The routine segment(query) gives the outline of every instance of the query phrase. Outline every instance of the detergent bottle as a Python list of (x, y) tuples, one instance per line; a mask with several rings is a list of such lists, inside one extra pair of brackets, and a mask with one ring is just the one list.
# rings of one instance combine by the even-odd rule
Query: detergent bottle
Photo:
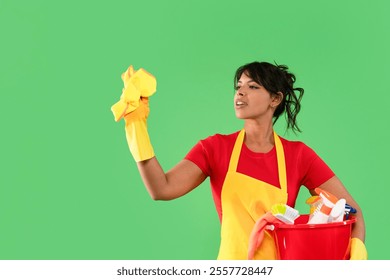
[(321, 201), (310, 218), (308, 222), (308, 224), (316, 224), (327, 223), (329, 218), (329, 216), (335, 204), (338, 200), (335, 196), (319, 188), (314, 189), (321, 199)]
[(310, 207), (310, 213), (309, 218), (310, 220), (315, 211), (320, 204), (322, 204), (322, 198), (317, 195), (316, 195), (309, 197), (306, 201), (306, 205), (307, 203)]

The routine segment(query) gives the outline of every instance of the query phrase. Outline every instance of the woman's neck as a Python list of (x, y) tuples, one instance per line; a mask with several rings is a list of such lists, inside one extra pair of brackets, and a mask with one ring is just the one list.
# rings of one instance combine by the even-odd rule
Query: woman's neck
[(264, 153), (268, 152), (272, 149), (274, 145), (274, 141), (273, 128), (272, 122), (266, 123), (266, 124), (258, 122), (255, 120), (246, 120), (244, 125), (245, 133), (245, 137), (244, 141), (246, 145), (251, 151), (260, 153)]

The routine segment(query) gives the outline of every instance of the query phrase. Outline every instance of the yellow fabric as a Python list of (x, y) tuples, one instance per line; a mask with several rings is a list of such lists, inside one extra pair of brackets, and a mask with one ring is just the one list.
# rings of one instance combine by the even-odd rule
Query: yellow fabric
[(115, 120), (118, 121), (124, 117), (126, 126), (125, 124), (126, 137), (130, 151), (136, 162), (143, 161), (151, 158), (155, 155), (150, 141), (147, 129), (147, 118), (149, 114), (149, 97), (155, 93), (156, 89), (156, 78), (142, 68), (137, 71), (134, 70), (133, 66), (130, 66), (121, 76), (124, 86), (120, 100), (111, 107)]
[(121, 76), (124, 84), (124, 86), (120, 100), (111, 107), (111, 109), (114, 115), (115, 121), (118, 121), (122, 118), (127, 114), (135, 110), (139, 106), (141, 97), (148, 97), (154, 94), (156, 90), (156, 80), (154, 76), (141, 68), (136, 72), (131, 65)]
[[(276, 187), (267, 183), (237, 172), (238, 161), (244, 140), (245, 132), (243, 129), (237, 137), (230, 160), (228, 172), (223, 185), (221, 197), (222, 209), (221, 241), (218, 259), (247, 259), (248, 255), (249, 238), (256, 221), (264, 215), (275, 203), (287, 203), (287, 188), (286, 171), (283, 147), (279, 137), (274, 133), (275, 144), (277, 156), (279, 179), (281, 188)], [(265, 231), (264, 237), (260, 247), (254, 255), (254, 259), (276, 259), (277, 255), (273, 239), (269, 233)]]
[(137, 109), (132, 112), (125, 115), (125, 124), (126, 137), (130, 151), (135, 161), (137, 162), (149, 159), (155, 156), (154, 151), (152, 146), (150, 140), (147, 129), (147, 119), (149, 112), (148, 98), (142, 98)]
[(366, 248), (364, 243), (358, 238), (352, 238), (351, 241), (351, 246), (350, 259), (353, 260), (367, 260), (368, 258), (368, 256)]

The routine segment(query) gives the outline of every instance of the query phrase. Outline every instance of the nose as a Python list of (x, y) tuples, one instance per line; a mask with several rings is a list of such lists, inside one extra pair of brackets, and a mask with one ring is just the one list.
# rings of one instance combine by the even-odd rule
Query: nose
[(240, 88), (236, 91), (236, 95), (239, 96), (244, 96), (245, 93), (244, 92), (242, 88)]

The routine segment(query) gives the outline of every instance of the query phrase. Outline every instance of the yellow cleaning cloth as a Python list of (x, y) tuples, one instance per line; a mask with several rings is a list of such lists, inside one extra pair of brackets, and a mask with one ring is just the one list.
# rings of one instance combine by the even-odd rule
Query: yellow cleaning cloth
[(117, 122), (121, 119), (127, 114), (133, 111), (139, 107), (141, 97), (148, 97), (152, 95), (156, 92), (156, 80), (154, 76), (141, 68), (135, 72), (133, 66), (130, 66), (121, 76), (124, 83), (124, 86), (120, 100), (111, 107), (114, 117)]

